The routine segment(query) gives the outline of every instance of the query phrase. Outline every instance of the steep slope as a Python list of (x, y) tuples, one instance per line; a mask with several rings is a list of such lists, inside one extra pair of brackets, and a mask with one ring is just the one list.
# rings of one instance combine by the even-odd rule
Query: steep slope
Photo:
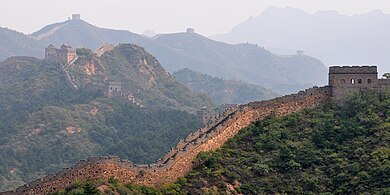
[(74, 65), (70, 67), (70, 71), (73, 75), (75, 80), (82, 87), (86, 87), (91, 84), (104, 87), (105, 83), (109, 80), (118, 81), (122, 83), (122, 89), (127, 97), (131, 98), (146, 106), (166, 106), (178, 109), (193, 111), (203, 106), (206, 106), (210, 103), (198, 97), (187, 88), (176, 80), (170, 74), (166, 72), (157, 59), (144, 50), (143, 48), (136, 45), (128, 44), (121, 44), (112, 50), (99, 57), (89, 54), (85, 55), (81, 55)]
[(43, 56), (43, 52), (42, 51), (43, 47), (33, 39), (21, 33), (5, 28), (1, 28), (0, 26), (0, 61), (1, 61), (11, 56), (18, 56), (25, 55), (39, 57)]
[(342, 15), (333, 11), (321, 11), (314, 14), (310, 14), (294, 8), (286, 8), (270, 7), (257, 17), (253, 17), (235, 27), (227, 34), (213, 36), (212, 39), (233, 43), (238, 43), (247, 42), (261, 44), (277, 53), (290, 53), (295, 50), (302, 49), (309, 55), (320, 58), (326, 65), (339, 64), (377, 64), (383, 67), (380, 71), (390, 71), (390, 58), (386, 51), (389, 51), (390, 38), (386, 35), (390, 33), (390, 15), (377, 10), (365, 14), (361, 14), (350, 16)]
[[(0, 64), (0, 120), (0, 191), (12, 189), (25, 183), (61, 169), (91, 156), (116, 155), (140, 163), (149, 163), (155, 161), (178, 142), (183, 137), (199, 127), (195, 116), (179, 109), (193, 111), (207, 104), (178, 82), (164, 70), (154, 57), (138, 46), (128, 44), (119, 46), (96, 60), (101, 61), (105, 68), (105, 75), (99, 73), (98, 78), (94, 78), (97, 84), (107, 78), (120, 80), (125, 90), (136, 88), (138, 92), (135, 96), (147, 107), (141, 108), (129, 101), (123, 102), (118, 102), (103, 96), (101, 91), (91, 90), (80, 82), (81, 89), (77, 91), (69, 87), (64, 76), (59, 69), (58, 64), (51, 63), (31, 57), (11, 57)], [(77, 82), (85, 78), (96, 76), (85, 73), (85, 64), (74, 64), (71, 69)], [(86, 58), (80, 57), (80, 61), (88, 62)]]
[(247, 83), (239, 81), (230, 80), (226, 80), (219, 78), (213, 77), (208, 75), (193, 71), (186, 68), (181, 70), (174, 72), (173, 76), (194, 92), (204, 94), (210, 97), (215, 103), (220, 104), (241, 104), (246, 103), (257, 100), (263, 100), (270, 99), (277, 96), (276, 94), (265, 88), (260, 86)]
[(376, 194), (386, 194), (390, 192), (389, 185), (390, 166), (389, 157), (390, 152), (389, 115), (388, 110), (390, 102), (388, 97), (381, 97), (371, 94), (356, 95), (346, 103), (345, 107), (323, 107), (298, 113), (283, 117), (270, 117), (263, 121), (259, 121), (247, 128), (242, 130), (236, 137), (228, 142), (220, 151), (204, 153), (198, 157), (194, 170), (186, 177), (187, 181), (181, 188), (181, 192), (193, 194), (202, 194), (208, 192), (227, 192), (249, 194), (276, 194), (280, 193), (293, 194), (320, 194), (324, 193), (347, 194), (359, 193)]

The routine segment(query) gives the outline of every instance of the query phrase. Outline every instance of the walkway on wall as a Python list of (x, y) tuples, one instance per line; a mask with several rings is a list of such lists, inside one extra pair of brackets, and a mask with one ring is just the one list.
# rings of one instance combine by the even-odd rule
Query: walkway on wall
[[(66, 64), (60, 63), (59, 66), (60, 70), (64, 75), (68, 84), (72, 89), (77, 90), (79, 89), (79, 87), (76, 82), (74, 78), (71, 74), (69, 70), (66, 66)], [(74, 61), (72, 61), (74, 64), (75, 59)], [(77, 61), (77, 58), (76, 59)]]

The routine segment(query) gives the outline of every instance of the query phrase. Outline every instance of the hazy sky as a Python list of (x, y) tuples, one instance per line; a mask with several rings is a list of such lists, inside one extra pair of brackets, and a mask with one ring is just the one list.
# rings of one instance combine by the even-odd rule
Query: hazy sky
[(368, 12), (376, 9), (380, 9), (387, 13), (390, 13), (390, 0), (272, 0), (274, 1), (266, 0), (1, 0), (0, 13), (0, 27), (6, 27), (26, 33), (31, 33), (40, 29), (45, 25), (66, 20), (73, 13), (80, 13), (83, 19), (97, 26), (118, 29), (123, 29), (138, 33), (142, 33), (146, 30), (153, 30), (158, 33), (183, 31), (188, 27), (194, 27), (198, 33), (205, 35), (211, 35), (221, 33), (228, 32), (236, 25), (244, 21), (251, 16), (258, 16), (263, 10), (272, 5), (283, 7), (295, 7), (311, 13), (321, 10), (336, 10), (341, 13), (349, 15)]

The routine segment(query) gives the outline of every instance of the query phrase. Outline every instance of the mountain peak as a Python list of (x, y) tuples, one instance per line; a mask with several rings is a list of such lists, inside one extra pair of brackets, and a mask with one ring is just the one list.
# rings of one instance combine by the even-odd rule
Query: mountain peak
[(283, 15), (287, 15), (294, 14), (294, 15), (298, 14), (302, 15), (303, 13), (304, 15), (308, 14), (308, 13), (304, 11), (297, 8), (289, 7), (283, 7), (271, 6), (267, 8), (262, 12), (261, 16), (268, 15), (278, 15), (282, 14)]

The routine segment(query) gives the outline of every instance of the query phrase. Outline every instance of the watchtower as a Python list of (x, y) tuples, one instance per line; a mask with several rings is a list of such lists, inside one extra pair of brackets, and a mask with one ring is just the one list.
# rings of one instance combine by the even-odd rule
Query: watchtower
[(337, 101), (344, 101), (350, 94), (359, 92), (363, 90), (378, 90), (378, 74), (376, 66), (334, 66), (329, 68), (329, 86), (331, 86), (332, 92), (332, 98)]
[(106, 84), (106, 96), (109, 98), (114, 97), (116, 95), (122, 95), (121, 82), (117, 81), (107, 81)]
[(202, 109), (197, 111), (197, 115), (198, 121), (200, 121), (203, 125), (207, 125), (210, 124), (215, 121), (218, 117), (218, 112), (217, 112), (214, 110), (207, 107), (203, 107)]
[(72, 14), (72, 20), (81, 20), (81, 18), (80, 14)]
[(187, 28), (187, 31), (186, 32), (191, 34), (195, 33), (195, 29), (193, 28)]
[(70, 46), (63, 44), (60, 49), (56, 48), (51, 43), (45, 50), (45, 60), (48, 61), (57, 63), (68, 64), (77, 57), (76, 50), (76, 49), (70, 47)]

